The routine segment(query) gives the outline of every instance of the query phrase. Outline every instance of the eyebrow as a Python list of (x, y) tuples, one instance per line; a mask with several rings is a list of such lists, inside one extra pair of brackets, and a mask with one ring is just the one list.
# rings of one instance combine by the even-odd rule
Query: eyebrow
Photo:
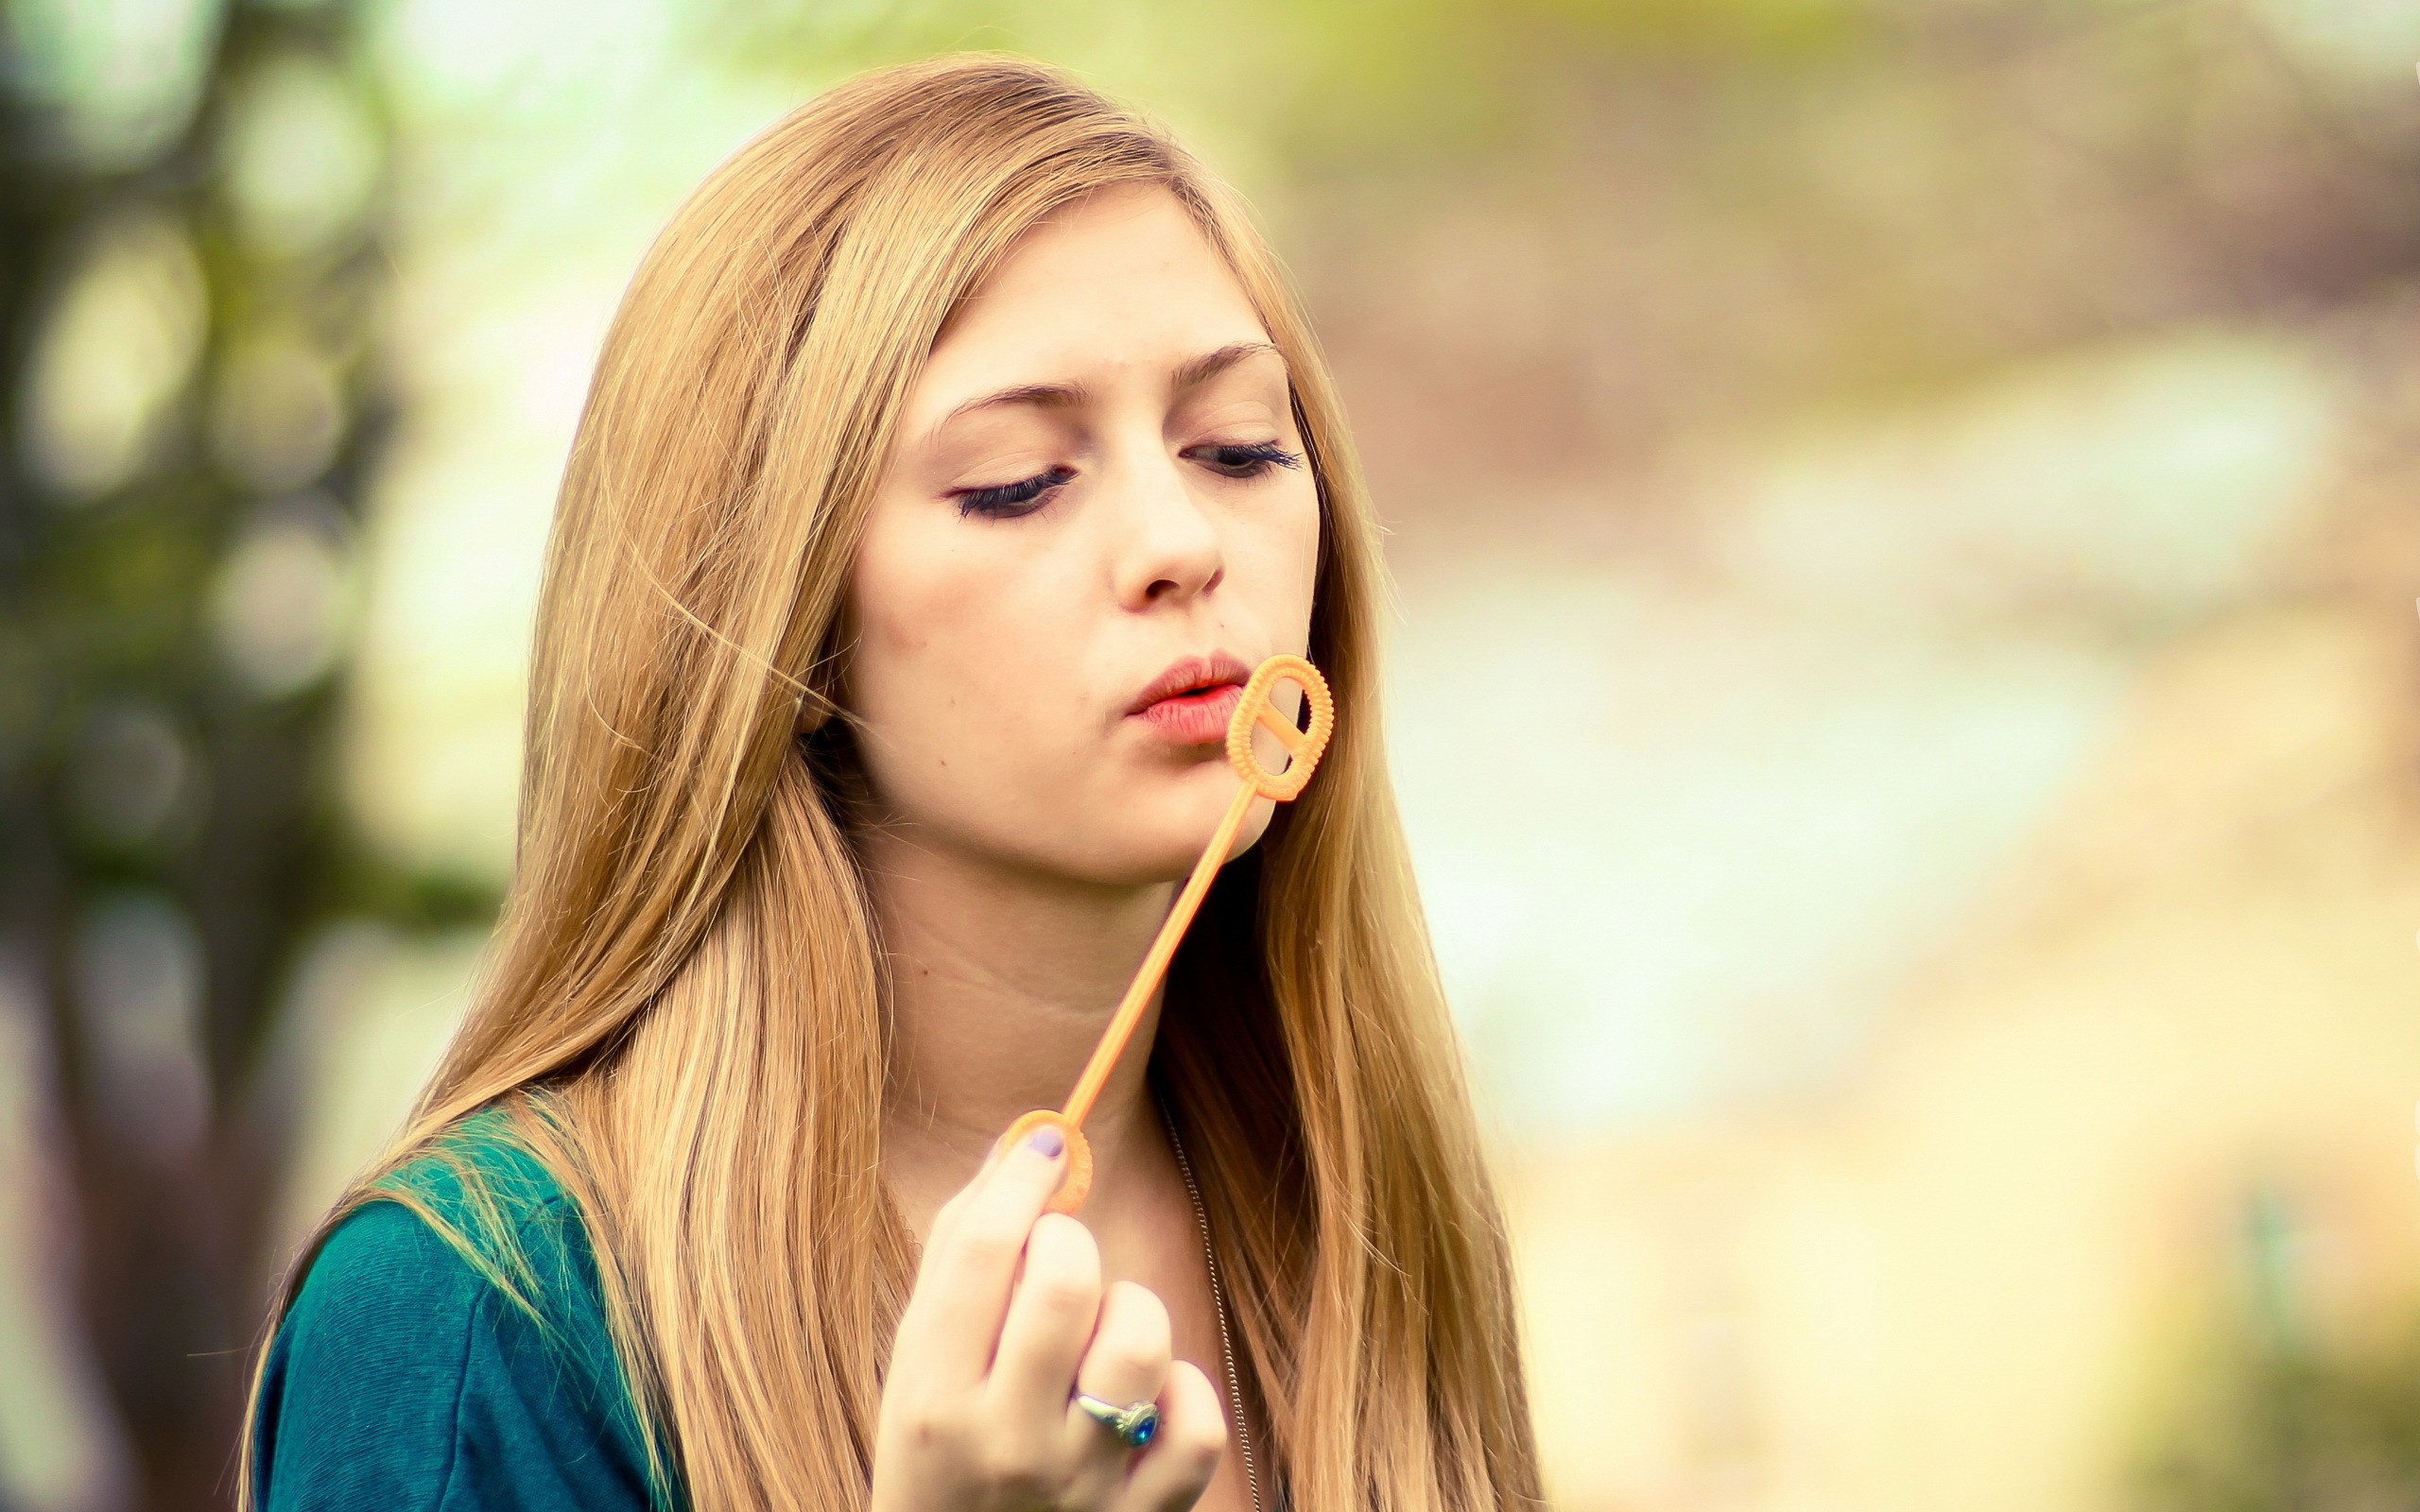
[(1272, 344), (1263, 341), (1241, 341), (1228, 344), (1179, 365), (1174, 373), (1174, 391), (1181, 394), (1198, 386), (1249, 357), (1264, 352), (1277, 353), (1280, 350)]
[[(1083, 385), (1072, 382), (1062, 384), (1041, 383), (1016, 386), (967, 401), (955, 407), (932, 428), (935, 435), (967, 414), (1008, 405), (1028, 404), (1055, 408), (1079, 406), (1091, 396)], [(1278, 352), (1280, 349), (1266, 341), (1238, 341), (1184, 361), (1173, 370), (1173, 392), (1182, 395), (1244, 360), (1263, 352)]]

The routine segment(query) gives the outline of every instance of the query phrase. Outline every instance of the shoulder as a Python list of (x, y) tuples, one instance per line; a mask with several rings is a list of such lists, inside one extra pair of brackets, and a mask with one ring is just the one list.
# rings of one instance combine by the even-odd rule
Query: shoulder
[(420, 1354), (438, 1332), (456, 1333), (493, 1285), (419, 1214), (398, 1201), (379, 1199), (358, 1206), (336, 1226), (310, 1263), (279, 1332), (298, 1344), (326, 1342), (349, 1351), (373, 1349), (389, 1354)]
[(647, 1507), (645, 1452), (606, 1324), (578, 1211), (532, 1156), (474, 1121), (377, 1183), (375, 1195), (342, 1217), (312, 1259), (265, 1361), (252, 1450), (267, 1511), (381, 1503), (381, 1512), (488, 1507)]
[(550, 1170), (515, 1134), (502, 1109), (490, 1108), (458, 1122), (373, 1183), (373, 1190), (421, 1212), (435, 1227), (473, 1242), (481, 1255), (529, 1238), (568, 1237), (579, 1227), (576, 1208)]
[[(465, 1320), (471, 1311), (503, 1301), (520, 1311), (544, 1334), (603, 1329), (604, 1322), (593, 1255), (579, 1210), (543, 1162), (513, 1136), (502, 1111), (491, 1108), (464, 1119), (372, 1184), (367, 1198), (337, 1223), (308, 1264), (287, 1319), (296, 1329), (354, 1328), (382, 1321)], [(410, 1331), (389, 1331), (381, 1337), (408, 1339)]]
[(345, 1358), (374, 1356), (384, 1365), (435, 1367), (439, 1355), (460, 1355), (464, 1332), (501, 1302), (520, 1301), (542, 1326), (579, 1322), (597, 1299), (576, 1262), (586, 1255), (577, 1213), (543, 1164), (510, 1138), (501, 1114), (490, 1109), (466, 1120), (373, 1183), (369, 1197), (337, 1221), (310, 1260), (279, 1332), (298, 1351)]

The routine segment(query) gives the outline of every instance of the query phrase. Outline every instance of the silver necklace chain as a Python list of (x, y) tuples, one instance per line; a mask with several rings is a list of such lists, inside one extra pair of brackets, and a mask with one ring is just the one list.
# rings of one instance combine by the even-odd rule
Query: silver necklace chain
[(1253, 1512), (1262, 1512), (1256, 1471), (1236, 1363), (1219, 1268), (1213, 1248), (1206, 1215), (1191, 1166), (1169, 1113), (1164, 1104), (1157, 1107), (1188, 1194), (1200, 1232), (1217, 1319), (1233, 1420)]

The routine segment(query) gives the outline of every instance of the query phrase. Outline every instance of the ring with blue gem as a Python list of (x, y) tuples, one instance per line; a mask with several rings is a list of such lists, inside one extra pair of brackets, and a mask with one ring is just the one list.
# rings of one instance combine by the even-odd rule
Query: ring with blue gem
[(1086, 1395), (1079, 1394), (1074, 1398), (1075, 1404), (1092, 1418), (1110, 1429), (1129, 1448), (1141, 1449), (1155, 1436), (1161, 1415), (1154, 1401), (1145, 1401), (1123, 1408)]

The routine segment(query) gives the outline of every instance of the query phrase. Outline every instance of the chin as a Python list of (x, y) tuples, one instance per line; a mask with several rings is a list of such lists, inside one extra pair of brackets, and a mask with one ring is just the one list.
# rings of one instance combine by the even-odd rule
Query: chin
[[(1204, 815), (1194, 802), (1171, 803), (1159, 812), (1135, 811), (1133, 823), (1119, 826), (1117, 833), (1098, 834), (1094, 851), (1095, 865), (1084, 869), (1098, 881), (1111, 885), (1135, 885), (1184, 881), (1192, 871), (1233, 795), (1232, 786), (1223, 795), (1219, 808)], [(1255, 844), (1268, 826), (1268, 804), (1247, 817), (1229, 854), (1232, 860)]]

